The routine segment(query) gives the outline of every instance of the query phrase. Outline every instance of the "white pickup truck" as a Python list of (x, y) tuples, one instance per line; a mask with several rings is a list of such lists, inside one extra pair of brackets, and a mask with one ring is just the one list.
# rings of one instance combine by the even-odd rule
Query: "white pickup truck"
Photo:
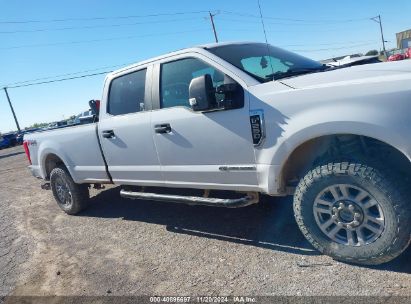
[[(261, 196), (279, 196), (294, 195), (294, 212), (299, 228), (316, 249), (338, 260), (362, 264), (379, 264), (392, 260), (408, 247), (411, 237), (411, 203), (409, 187), (411, 172), (411, 61), (372, 64), (340, 68), (332, 68), (293, 53), (262, 43), (220, 43), (181, 50), (127, 67), (109, 74), (105, 79), (101, 107), (91, 103), (96, 123), (28, 134), (24, 142), (32, 173), (48, 183), (59, 206), (68, 214), (75, 214), (87, 206), (90, 185), (111, 184), (122, 185), (121, 195), (128, 198), (230, 207), (240, 207), (258, 203)], [(152, 191), (159, 188), (166, 191)]]

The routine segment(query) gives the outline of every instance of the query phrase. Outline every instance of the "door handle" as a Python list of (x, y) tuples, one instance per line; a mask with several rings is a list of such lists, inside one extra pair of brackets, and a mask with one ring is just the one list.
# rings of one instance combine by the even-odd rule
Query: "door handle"
[(171, 130), (171, 125), (168, 123), (166, 123), (164, 124), (155, 125), (154, 127), (155, 133), (163, 134), (168, 133), (170, 133), (172, 129)]
[(102, 136), (105, 138), (113, 138), (115, 135), (113, 130), (105, 130), (103, 131), (102, 132)]

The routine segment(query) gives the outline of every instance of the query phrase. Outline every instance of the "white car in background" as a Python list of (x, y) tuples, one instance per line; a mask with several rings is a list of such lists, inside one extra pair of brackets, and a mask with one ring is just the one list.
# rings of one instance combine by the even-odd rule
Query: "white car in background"
[(377, 63), (381, 62), (378, 55), (368, 56), (359, 56), (349, 55), (347, 56), (346, 56), (341, 59), (331, 60), (327, 60), (326, 64), (333, 67), (350, 66), (359, 65), (373, 63)]

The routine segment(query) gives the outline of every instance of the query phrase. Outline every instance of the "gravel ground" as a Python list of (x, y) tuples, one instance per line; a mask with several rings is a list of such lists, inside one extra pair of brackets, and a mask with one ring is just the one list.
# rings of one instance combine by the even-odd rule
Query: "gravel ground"
[(293, 219), (291, 200), (272, 200), (266, 204), (237, 209), (226, 209), (130, 200), (119, 198), (119, 187), (111, 187), (103, 191), (93, 191), (92, 205), (78, 216), (68, 216), (61, 211), (53, 200), (51, 192), (39, 189), (42, 182), (32, 177), (27, 168), (27, 161), (21, 146), (0, 151), (0, 296), (11, 295), (180, 295), (366, 295), (381, 296), (402, 295), (411, 296), (411, 247), (401, 256), (391, 263), (376, 267), (361, 267), (338, 262), (320, 254), (312, 248), (299, 231)]

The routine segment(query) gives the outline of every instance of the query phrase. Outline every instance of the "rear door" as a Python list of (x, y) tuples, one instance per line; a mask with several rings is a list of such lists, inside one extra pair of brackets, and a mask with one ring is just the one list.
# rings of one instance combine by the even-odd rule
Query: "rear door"
[[(241, 186), (242, 189), (257, 189), (258, 184), (255, 163), (254, 149), (251, 132), (247, 90), (243, 90), (241, 107), (234, 109), (205, 112), (193, 112), (189, 104), (188, 88), (192, 79), (205, 74), (211, 74), (214, 86), (221, 84), (228, 78), (232, 80), (238, 78), (217, 65), (206, 57), (196, 53), (164, 59), (155, 66), (155, 73), (153, 79), (153, 107), (151, 127), (165, 181), (170, 186), (181, 187), (235, 189)], [(169, 132), (158, 133), (158, 126), (169, 126)], [(237, 80), (241, 90), (240, 80)]]
[(151, 66), (144, 66), (133, 70), (122, 72), (116, 76), (106, 85), (104, 95), (107, 99), (105, 104), (107, 109), (103, 110), (99, 124), (99, 136), (103, 151), (108, 165), (108, 169), (115, 183), (127, 184), (146, 185), (162, 183), (163, 179), (152, 135), (150, 120), (151, 112), (151, 80), (152, 70)]

